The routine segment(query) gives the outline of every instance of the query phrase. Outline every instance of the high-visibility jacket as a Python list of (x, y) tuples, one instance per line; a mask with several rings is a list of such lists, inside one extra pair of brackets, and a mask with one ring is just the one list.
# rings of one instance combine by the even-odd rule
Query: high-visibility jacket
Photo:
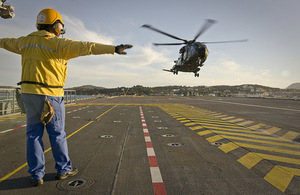
[(64, 86), (67, 74), (67, 62), (68, 60), (79, 56), (103, 54), (114, 54), (116, 46), (99, 44), (100, 43), (76, 41), (66, 38), (60, 38), (51, 33), (43, 30), (32, 33), (25, 37), (13, 38), (6, 38), (0, 39), (0, 47), (20, 55), (22, 56), (22, 69), (21, 82), (22, 84), (21, 89), (22, 93), (38, 94), (52, 96), (64, 96), (63, 87)]

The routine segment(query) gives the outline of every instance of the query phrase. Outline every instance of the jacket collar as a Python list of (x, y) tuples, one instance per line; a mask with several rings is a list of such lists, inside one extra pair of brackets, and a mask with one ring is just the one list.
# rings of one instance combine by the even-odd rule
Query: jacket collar
[(49, 32), (45, 30), (39, 30), (41, 31), (36, 31), (29, 34), (28, 36), (37, 36), (48, 37), (52, 38), (56, 37), (55, 34)]

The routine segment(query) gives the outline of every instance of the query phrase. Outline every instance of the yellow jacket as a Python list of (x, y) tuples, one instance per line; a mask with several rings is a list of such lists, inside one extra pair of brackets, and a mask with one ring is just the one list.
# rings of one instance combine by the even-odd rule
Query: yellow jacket
[(6, 38), (0, 39), (0, 47), (12, 52), (22, 55), (22, 73), (21, 80), (22, 84), (21, 89), (22, 93), (41, 94), (51, 96), (63, 96), (64, 92), (62, 87), (64, 86), (67, 74), (67, 62), (68, 60), (79, 56), (103, 54), (114, 54), (115, 50), (115, 46), (99, 44), (100, 43), (76, 41), (65, 38), (61, 38), (57, 37), (52, 33), (43, 30), (41, 31), (37, 31), (32, 33), (27, 36), (18, 38)]

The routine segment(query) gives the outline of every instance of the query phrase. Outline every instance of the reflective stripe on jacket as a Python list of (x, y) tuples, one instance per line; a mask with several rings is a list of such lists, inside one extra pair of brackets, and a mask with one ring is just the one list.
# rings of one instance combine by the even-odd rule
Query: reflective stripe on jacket
[[(67, 74), (67, 61), (70, 59), (85, 55), (110, 54), (114, 54), (115, 50), (115, 47), (111, 45), (107, 45), (91, 42), (76, 41), (65, 38), (60, 38), (49, 32), (43, 30), (34, 32), (25, 37), (15, 38), (8, 38), (0, 39), (0, 47), (12, 52), (22, 55), (22, 71), (21, 82), (23, 82), (21, 87), (22, 93), (41, 94), (51, 96), (63, 96), (64, 94), (62, 87), (64, 86)], [(46, 87), (48, 86), (59, 86), (57, 87)], [(38, 84), (32, 84), (34, 83), (40, 83)]]

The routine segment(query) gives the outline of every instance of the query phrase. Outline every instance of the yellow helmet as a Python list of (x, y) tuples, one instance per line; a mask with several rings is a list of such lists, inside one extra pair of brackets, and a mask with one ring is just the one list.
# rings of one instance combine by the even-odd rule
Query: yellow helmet
[(61, 20), (60, 21), (63, 25), (63, 21), (60, 14), (55, 10), (50, 8), (46, 8), (39, 12), (38, 16), (37, 17), (36, 25), (41, 25), (46, 24), (50, 25), (54, 24), (57, 20)]

